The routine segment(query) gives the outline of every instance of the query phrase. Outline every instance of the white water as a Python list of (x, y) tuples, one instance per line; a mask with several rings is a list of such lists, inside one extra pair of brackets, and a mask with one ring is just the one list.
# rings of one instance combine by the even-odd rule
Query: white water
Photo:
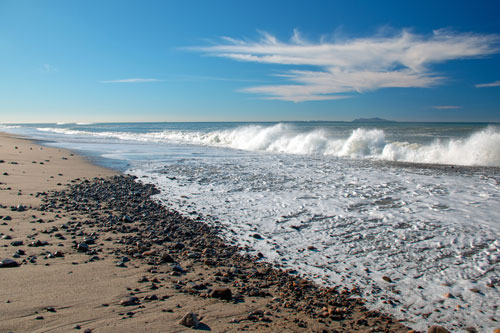
[[(154, 163), (129, 170), (143, 181), (156, 184), (163, 191), (157, 198), (168, 206), (192, 216), (201, 215), (225, 225), (228, 238), (263, 253), (266, 260), (298, 270), (325, 284), (358, 285), (372, 308), (382, 309), (408, 321), (408, 325), (420, 330), (437, 323), (460, 331), (469, 326), (488, 332), (499, 324), (490, 319), (499, 317), (500, 293), (498, 289), (500, 272), (500, 177), (481, 174), (451, 173), (435, 170), (407, 169), (373, 164), (366, 161), (319, 157), (254, 153), (227, 153), (214, 158), (185, 158), (166, 163)], [(395, 283), (387, 283), (381, 278), (388, 275)], [(257, 240), (251, 236), (259, 233), (265, 239)], [(310, 245), (316, 246), (317, 251), (304, 250)], [(384, 299), (393, 301), (393, 305), (383, 304)], [(452, 298), (445, 298), (445, 293), (452, 293)], [(487, 286), (491, 283), (497, 284), (495, 289)], [(476, 287), (481, 293), (472, 292)]]
[(323, 129), (318, 129), (307, 132), (301, 132), (286, 124), (278, 124), (273, 126), (265, 126), (253, 125), (226, 130), (206, 132), (194, 131), (166, 131), (147, 133), (119, 132), (93, 132), (60, 128), (39, 128), (37, 130), (75, 136), (91, 136), (105, 138), (114, 138), (127, 141), (180, 143), (209, 146), (224, 147), (253, 151), (265, 151), (274, 153), (328, 155), (353, 158), (362, 158), (419, 163), (450, 164), (472, 166), (500, 166), (500, 131), (498, 127), (491, 126), (475, 133), (466, 138), (454, 138), (443, 141), (436, 140), (426, 144), (412, 143), (404, 141), (391, 141), (386, 139), (386, 135), (383, 130), (358, 128), (354, 130), (346, 137), (339, 137)]

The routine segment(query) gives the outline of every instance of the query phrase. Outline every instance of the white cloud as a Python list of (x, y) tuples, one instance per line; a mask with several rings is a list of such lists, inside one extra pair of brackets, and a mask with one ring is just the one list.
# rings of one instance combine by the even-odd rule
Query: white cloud
[(434, 109), (443, 110), (444, 110), (461, 109), (462, 107), (463, 106), (447, 105), (443, 105), (439, 106), (433, 106)]
[(317, 70), (294, 69), (284, 72), (281, 76), (293, 82), (288, 84), (249, 87), (242, 91), (267, 95), (271, 98), (299, 102), (303, 101), (345, 98), (345, 93), (360, 92), (392, 87), (429, 87), (442, 83), (446, 78), (430, 70), (430, 65), (451, 60), (481, 57), (498, 52), (499, 35), (486, 35), (466, 33), (456, 33), (445, 30), (435, 30), (431, 36), (418, 35), (405, 30), (395, 36), (351, 39), (336, 43), (323, 40), (316, 43), (305, 41), (297, 29), (293, 33), (289, 42), (282, 42), (267, 32), (260, 32), (262, 38), (257, 41), (238, 40), (230, 37), (222, 37), (224, 43), (217, 45), (197, 49), (212, 55), (241, 61), (294, 66), (317, 66)]
[(57, 72), (57, 70), (53, 65), (49, 64), (43, 64), (42, 69), (41, 67), (41, 72), (45, 73), (56, 72)]
[(475, 87), (477, 88), (492, 87), (496, 87), (500, 86), (500, 79), (499, 81), (495, 81), (490, 83), (480, 84), (476, 84)]
[(128, 78), (130, 79), (125, 79), (111, 80), (101, 81), (101, 83), (136, 83), (155, 82), (161, 82), (162, 80), (151, 78)]

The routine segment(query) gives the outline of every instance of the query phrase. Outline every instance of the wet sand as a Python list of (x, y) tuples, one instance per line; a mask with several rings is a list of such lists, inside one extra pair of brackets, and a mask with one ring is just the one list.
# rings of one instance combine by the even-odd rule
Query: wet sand
[(366, 309), (356, 290), (349, 290), (342, 287), (321, 288), (291, 272), (280, 271), (247, 255), (239, 248), (225, 244), (214, 229), (199, 221), (193, 221), (166, 209), (149, 197), (157, 191), (154, 187), (140, 183), (132, 177), (93, 165), (83, 157), (62, 149), (43, 147), (24, 139), (0, 133), (0, 259), (10, 259), (0, 271), (2, 286), (0, 290), (0, 331), (63, 332), (74, 330), (101, 332), (136, 331), (161, 332), (176, 332), (192, 330), (179, 322), (190, 311), (200, 320), (195, 329), (220, 332), (259, 331), (318, 332), (406, 332), (410, 330), (390, 316)]

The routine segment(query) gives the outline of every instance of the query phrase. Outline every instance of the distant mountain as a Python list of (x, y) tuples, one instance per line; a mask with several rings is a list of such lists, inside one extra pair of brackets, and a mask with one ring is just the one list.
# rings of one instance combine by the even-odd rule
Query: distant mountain
[(387, 122), (393, 123), (397, 121), (388, 120), (376, 117), (374, 118), (359, 118), (352, 121), (352, 122), (359, 123), (389, 123)]

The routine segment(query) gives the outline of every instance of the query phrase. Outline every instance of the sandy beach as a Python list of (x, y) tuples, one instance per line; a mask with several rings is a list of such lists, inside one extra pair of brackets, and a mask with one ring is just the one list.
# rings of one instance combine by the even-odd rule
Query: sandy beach
[[(190, 331), (189, 324), (199, 330), (222, 332), (255, 331), (322, 332), (406, 332), (410, 330), (390, 316), (366, 309), (355, 291), (341, 287), (321, 288), (295, 274), (278, 270), (243, 253), (239, 248), (225, 244), (213, 229), (200, 221), (192, 221), (164, 208), (150, 198), (157, 190), (151, 186), (136, 182), (133, 178), (93, 165), (83, 157), (62, 149), (43, 147), (29, 140), (0, 133), (0, 257), (4, 267), (0, 268), (1, 285), (0, 294), (0, 332), (64, 332), (75, 330), (98, 332), (123, 332), (127, 331), (170, 332)], [(189, 312), (195, 313), (197, 321), (180, 324), (181, 319)]]

